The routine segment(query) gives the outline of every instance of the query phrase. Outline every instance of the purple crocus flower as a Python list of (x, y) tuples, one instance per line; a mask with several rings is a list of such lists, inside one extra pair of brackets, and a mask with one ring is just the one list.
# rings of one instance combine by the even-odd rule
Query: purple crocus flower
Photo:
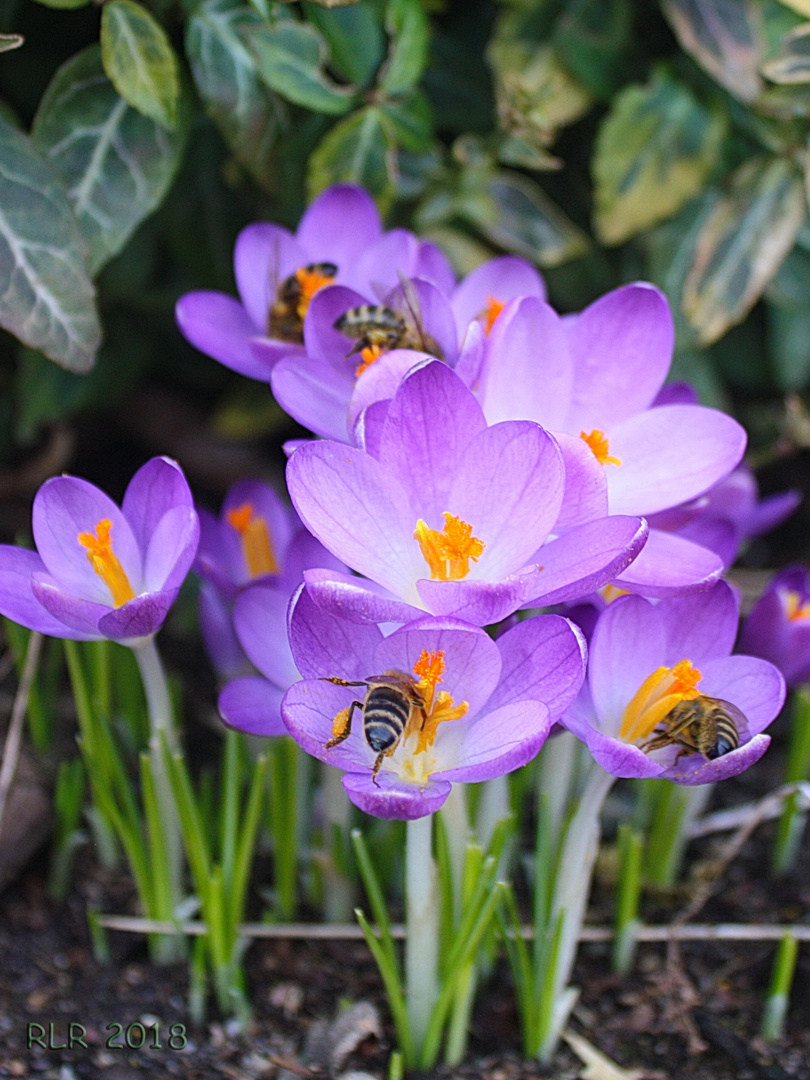
[[(726, 582), (718, 582), (708, 591), (652, 603), (636, 595), (616, 599), (601, 613), (591, 639), (587, 680), (577, 700), (560, 722), (585, 743), (596, 760), (607, 772), (619, 777), (662, 777), (690, 786), (733, 777), (761, 758), (771, 739), (762, 732), (781, 710), (786, 686), (779, 669), (758, 657), (730, 654), (737, 634), (738, 616), (736, 596)], [(734, 738), (720, 739), (729, 732), (722, 725), (708, 741), (709, 754), (697, 752), (695, 724), (687, 723), (678, 733), (673, 725), (672, 710), (681, 706), (683, 718), (712, 708), (707, 698), (720, 700), (720, 709), (734, 721), (739, 745), (732, 749)]]
[(261, 222), (247, 226), (238, 236), (234, 253), (234, 269), (239, 298), (206, 289), (181, 296), (175, 312), (179, 329), (193, 345), (231, 369), (253, 378), (266, 380), (277, 359), (291, 352), (302, 352), (303, 323), (310, 300), (322, 288), (336, 281), (352, 280), (357, 263), (382, 234), (382, 226), (374, 202), (365, 190), (349, 185), (335, 185), (318, 196), (304, 214), (294, 235), (281, 226)]
[(785, 568), (774, 577), (744, 623), (739, 646), (746, 651), (770, 661), (778, 667), (791, 687), (810, 680), (810, 587), (806, 568), (798, 565)]
[(37, 551), (2, 545), (0, 549), (0, 613), (29, 628), (52, 636), (80, 640), (109, 638), (131, 644), (154, 633), (160, 628), (192, 563), (199, 541), (199, 522), (188, 485), (177, 462), (161, 457), (152, 459), (137, 472), (127, 488), (121, 508), (90, 482), (67, 475), (47, 480), (36, 495), (33, 506), (33, 533)]
[[(559, 441), (569, 479), (580, 496), (557, 525), (557, 531), (609, 513), (649, 516), (701, 495), (729, 473), (739, 461), (745, 446), (745, 431), (732, 418), (716, 410), (681, 402), (655, 404), (670, 365), (674, 335), (671, 315), (664, 295), (648, 284), (635, 284), (612, 291), (578, 315), (561, 318), (536, 296), (511, 301), (492, 328), (481, 371), (472, 373), (477, 393), (489, 423), (528, 418), (544, 425)], [(722, 561), (712, 552), (674, 534), (652, 530), (646, 548), (616, 583), (656, 597), (689, 587), (706, 587), (722, 573)]]
[(524, 260), (513, 256), (499, 256), (480, 265), (467, 275), (454, 291), (451, 303), (456, 320), (459, 338), (463, 338), (471, 322), (479, 321), (488, 335), (508, 301), (521, 296), (533, 296), (545, 301), (546, 291), (542, 278), (534, 267)]
[[(289, 732), (310, 754), (346, 772), (342, 782), (351, 800), (365, 812), (386, 818), (415, 819), (432, 813), (444, 803), (454, 782), (480, 782), (516, 769), (538, 753), (554, 720), (573, 700), (584, 676), (585, 647), (581, 637), (568, 621), (557, 616), (541, 616), (525, 620), (494, 641), (482, 630), (451, 618), (422, 617), (384, 637), (377, 625), (349, 623), (317, 608), (303, 588), (294, 605), (289, 625), (295, 661), (305, 678), (291, 687), (282, 701), (282, 715)], [(388, 687), (400, 709), (394, 712), (391, 739), (384, 748), (371, 748), (361, 706), (372, 686)], [(361, 685), (338, 685), (333, 680)]]
[(616, 576), (642, 548), (647, 527), (636, 517), (603, 518), (574, 529), (550, 543), (545, 543), (561, 510), (565, 480), (561, 455), (555, 441), (536, 423), (515, 420), (488, 427), (477, 399), (448, 366), (433, 360), (411, 370), (398, 387), (375, 440), (375, 454), (327, 440), (303, 445), (294, 451), (286, 469), (291, 498), (303, 522), (331, 552), (370, 581), (319, 570), (304, 574), (314, 600), (358, 621), (409, 621), (425, 611), (461, 618), (480, 626), (501, 620), (531, 599), (547, 604), (580, 596)]
[(302, 579), (304, 569), (317, 566), (342, 571), (346, 570), (303, 526), (292, 508), (284, 505), (278, 494), (266, 483), (249, 479), (236, 483), (226, 494), (219, 519), (205, 509), (199, 509), (201, 537), (194, 568), (203, 580), (199, 601), (200, 625), (207, 652), (218, 674), (224, 678), (232, 678), (252, 670), (252, 666), (239, 641), (233, 619), (234, 603), (241, 592), (252, 583), (263, 582), (271, 593), (278, 594), (278, 603), (272, 600), (268, 619), (280, 607), (281, 616), (275, 625), (273, 636), (285, 657), (289, 655), (284, 618), (287, 603)]

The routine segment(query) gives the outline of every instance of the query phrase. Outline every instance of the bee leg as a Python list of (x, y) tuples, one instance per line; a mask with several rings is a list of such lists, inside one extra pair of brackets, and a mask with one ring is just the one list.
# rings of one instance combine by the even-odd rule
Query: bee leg
[[(333, 734), (324, 746), (328, 750), (338, 745), (347, 739), (351, 733), (352, 716), (355, 708), (363, 709), (363, 704), (355, 699), (347, 710), (343, 710), (336, 715), (332, 730)], [(341, 722), (340, 717), (344, 711), (346, 714), (345, 719)]]
[(377, 777), (381, 767), (384, 757), (387, 756), (388, 751), (384, 750), (379, 752), (372, 768), (372, 780), (375, 786), (380, 787)]
[(321, 677), (319, 681), (327, 681), (336, 685), (347, 687), (364, 686), (368, 686), (367, 681), (348, 681), (335, 677)]

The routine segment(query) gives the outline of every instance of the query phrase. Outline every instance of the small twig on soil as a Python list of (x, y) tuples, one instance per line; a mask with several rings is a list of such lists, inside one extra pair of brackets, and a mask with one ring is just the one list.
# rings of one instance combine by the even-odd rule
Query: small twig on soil
[[(782, 814), (784, 801), (792, 794), (797, 793), (799, 797), (798, 810), (810, 810), (810, 785), (806, 781), (784, 786), (773, 791), (760, 802), (747, 804), (715, 812), (699, 817), (686, 830), (687, 838), (692, 839), (718, 832), (735, 830), (746, 824), (753, 815), (757, 815), (757, 823), (776, 818)], [(763, 809), (762, 802), (767, 803)]]
[(33, 630), (30, 636), (24, 665), (13, 707), (3, 751), (2, 765), (0, 765), (0, 834), (2, 834), (2, 821), (6, 802), (15, 774), (19, 757), (22, 734), (22, 728), (31, 687), (37, 668), (43, 635)]
[[(673, 938), (679, 941), (779, 941), (788, 933), (803, 941), (810, 941), (810, 925), (806, 924), (693, 924), (679, 927), (647, 925), (639, 927), (636, 933), (637, 941), (645, 943), (666, 942)], [(240, 936), (247, 939), (330, 940), (365, 940), (361, 928), (354, 924), (285, 924), (245, 923), (239, 928)], [(131, 916), (99, 915), (96, 921), (106, 929), (145, 934), (160, 933), (176, 933), (179, 929), (175, 924)], [(590, 943), (610, 942), (615, 935), (611, 928), (584, 926), (578, 940)], [(191, 936), (203, 935), (208, 931), (203, 921), (188, 921), (180, 924), (179, 931)], [(391, 928), (392, 938), (404, 939), (405, 931), (403, 924), (394, 924)], [(533, 936), (533, 928), (524, 925), (521, 935), (529, 941)]]
[(305, 1066), (293, 1061), (276, 1056), (272, 1054), (267, 1054), (267, 1060), (271, 1064), (300, 1076), (307, 1077), (316, 1077), (325, 1074), (321, 1066)]

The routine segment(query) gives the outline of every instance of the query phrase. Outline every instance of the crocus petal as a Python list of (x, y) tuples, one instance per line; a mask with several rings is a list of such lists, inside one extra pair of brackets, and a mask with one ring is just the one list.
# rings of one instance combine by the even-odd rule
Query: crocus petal
[(33, 591), (33, 575), (46, 576), (44, 564), (36, 552), (10, 545), (0, 545), (0, 614), (32, 630), (52, 636), (78, 640), (99, 638), (94, 626), (86, 633), (65, 625), (59, 618), (44, 607)]
[(286, 728), (293, 737), (309, 754), (339, 769), (370, 772), (376, 755), (364, 738), (362, 716), (355, 710), (350, 733), (342, 742), (328, 749), (326, 745), (332, 737), (332, 728), (335, 718), (340, 711), (350, 706), (353, 700), (363, 701), (366, 691), (364, 687), (342, 687), (319, 678), (303, 680), (295, 684), (287, 691), (282, 700), (281, 711)]
[[(453, 366), (458, 354), (458, 341), (455, 321), (447, 297), (435, 286), (428, 281), (416, 279), (404, 281), (386, 297), (386, 304), (405, 315), (408, 322), (412, 323), (417, 339), (417, 347)], [(436, 345), (435, 351), (430, 340)]]
[(299, 589), (297, 595), (291, 603), (289, 613), (289, 637), (292, 654), (299, 670), (305, 678), (338, 677), (351, 680), (368, 678), (370, 659), (382, 638), (378, 625), (370, 620), (365, 625), (339, 617), (319, 607), (313, 600), (308, 586)]
[(331, 261), (337, 265), (339, 273), (348, 272), (363, 252), (382, 235), (382, 226), (376, 206), (370, 195), (362, 188), (347, 184), (336, 184), (319, 194), (303, 214), (296, 231), (296, 239), (307, 255), (307, 261)]
[(307, 358), (325, 361), (351, 374), (358, 362), (353, 357), (353, 342), (334, 326), (336, 321), (349, 310), (368, 303), (368, 298), (355, 290), (339, 285), (325, 287), (318, 291), (310, 302), (304, 324), (304, 339)]
[(401, 277), (412, 278), (420, 255), (420, 241), (411, 233), (403, 229), (392, 229), (384, 234), (378, 241), (366, 249), (357, 261), (349, 282), (369, 292), (379, 302), (383, 301), (389, 292), (399, 284)]
[(354, 428), (353, 435), (356, 446), (374, 457), (379, 458), (382, 434), (390, 403), (390, 399), (375, 402), (365, 408), (358, 418)]
[(143, 581), (145, 590), (150, 592), (178, 590), (193, 563), (199, 541), (199, 520), (193, 507), (178, 505), (169, 510), (158, 523), (153, 533), (145, 556)]
[[(552, 721), (547, 707), (539, 700), (514, 701), (504, 707), (490, 711), (463, 727), (455, 754), (457, 763), (453, 768), (441, 770), (436, 776), (451, 781), (478, 782), (498, 776), (520, 767), (536, 756), (548, 736)], [(440, 730), (436, 745), (437, 756), (444, 756), (440, 743), (442, 734)]]
[(488, 422), (519, 419), (532, 420), (552, 429), (564, 429), (572, 391), (574, 374), (563, 323), (552, 307), (535, 297), (526, 297), (510, 303), (497, 319), (489, 337), (487, 358), (478, 391)]
[(554, 525), (554, 532), (560, 534), (579, 524), (606, 517), (608, 513), (608, 494), (605, 470), (599, 463), (589, 446), (580, 437), (554, 432), (554, 438), (560, 448), (565, 468), (565, 488), (559, 515)]
[(281, 719), (280, 706), (284, 692), (261, 677), (248, 676), (232, 680), (226, 685), (220, 693), (218, 700), (219, 713), (226, 725), (253, 736), (277, 736), (286, 735), (287, 731)]
[(446, 365), (435, 360), (413, 369), (403, 380), (389, 408), (380, 449), (380, 460), (400, 482), (404, 490), (412, 493), (412, 513), (428, 518), (440, 518), (443, 512), (451, 509), (447, 504), (451, 483), (473, 437), (486, 429), (486, 421), (475, 397)]
[(104, 636), (99, 629), (100, 619), (112, 610), (111, 606), (79, 598), (64, 591), (50, 575), (34, 573), (31, 580), (31, 588), (35, 597), (51, 615), (66, 627), (75, 632), (70, 634), (62, 633), (58, 636), (79, 639), (97, 639)]
[(744, 429), (732, 418), (717, 410), (687, 405), (669, 405), (646, 410), (608, 429), (610, 453), (620, 459), (621, 466), (606, 466), (611, 513), (653, 513), (696, 497), (716, 483), (738, 463), (745, 449), (746, 437)]
[(388, 637), (381, 640), (375, 649), (374, 660), (377, 675), (387, 670), (399, 670), (410, 674), (424, 651), (444, 654), (445, 672), (437, 689), (447, 691), (458, 705), (463, 699), (469, 706), (467, 717), (475, 717), (497, 686), (501, 670), (501, 658), (498, 648), (484, 631), (457, 620), (429, 618), (418, 620), (396, 630)]
[(497, 622), (508, 616), (527, 602), (537, 586), (538, 574), (534, 569), (524, 574), (514, 574), (502, 581), (490, 582), (471, 580), (445, 582), (420, 579), (417, 583), (418, 592), (426, 608), (436, 615), (452, 616), (477, 626), (482, 626)]
[(354, 386), (354, 379), (348, 370), (341, 370), (328, 363), (302, 355), (290, 355), (281, 359), (273, 369), (270, 380), (274, 396), (285, 411), (314, 434), (341, 442), (349, 442), (348, 409)]
[(215, 587), (204, 581), (200, 588), (198, 602), (198, 615), (200, 630), (208, 657), (218, 676), (223, 679), (231, 679), (239, 676), (250, 670), (251, 666), (235, 634), (230, 607)]
[(412, 271), (412, 277), (423, 280), (434, 286), (445, 297), (449, 298), (453, 292), (456, 284), (455, 274), (447, 258), (438, 246), (428, 241), (421, 240), (419, 244), (417, 256)]
[(666, 651), (662, 663), (671, 666), (686, 658), (701, 657), (701, 663), (721, 657), (728, 657), (734, 645), (738, 632), (739, 605), (735, 593), (725, 581), (719, 581), (709, 590), (682, 597), (673, 597), (667, 604), (665, 621), (667, 637)]
[(648, 540), (641, 552), (627, 569), (616, 576), (615, 584), (625, 590), (659, 598), (691, 591), (699, 591), (711, 587), (722, 575), (724, 568), (723, 560), (713, 552), (675, 534), (666, 533), (656, 529), (650, 529)]
[(663, 775), (672, 781), (689, 786), (695, 786), (708, 783), (716, 783), (739, 774), (754, 764), (763, 756), (771, 741), (770, 736), (759, 734), (738, 749), (719, 758), (709, 761), (701, 759), (699, 755), (692, 755), (690, 759), (685, 758), (677, 765), (667, 770)]
[(452, 307), (456, 317), (459, 335), (463, 334), (470, 323), (480, 318), (492, 300), (503, 303), (520, 296), (534, 296), (544, 301), (546, 295), (545, 286), (537, 270), (524, 260), (513, 256), (499, 256), (477, 267), (465, 277), (453, 294)]
[(432, 358), (427, 354), (410, 349), (394, 349), (384, 354), (362, 373), (355, 382), (348, 412), (350, 427), (354, 428), (360, 414), (372, 404), (393, 398), (403, 379), (413, 367)]
[(266, 331), (270, 306), (275, 297), (277, 286), (299, 267), (310, 261), (302, 248), (288, 230), (278, 225), (267, 223), (254, 223), (243, 229), (237, 238), (234, 250), (234, 271), (238, 290), (244, 306), (254, 325), (253, 333)]
[(99, 522), (106, 519), (112, 522), (111, 536), (114, 551), (135, 592), (139, 592), (142, 575), (141, 555), (137, 542), (123, 513), (109, 497), (87, 481), (75, 477), (61, 476), (48, 480), (39, 490), (33, 503), (32, 526), (37, 549), (48, 571), (62, 589), (84, 599), (108, 606), (112, 599), (109, 589), (90, 565), (87, 551), (77, 539), (82, 532), (95, 534)]
[(154, 592), (139, 596), (123, 605), (104, 614), (97, 625), (104, 636), (119, 640), (135, 639), (153, 634), (160, 628), (177, 596), (179, 588), (174, 588), (169, 590)]
[(478, 562), (471, 567), (469, 579), (495, 581), (517, 571), (526, 564), (550, 533), (562, 505), (565, 480), (562, 456), (556, 442), (539, 425), (524, 421), (511, 421), (492, 426), (479, 433), (469, 445), (454, 476), (446, 508), (473, 525), (475, 535), (484, 540), (486, 547)]
[[(573, 319), (565, 321), (575, 372), (575, 381), (567, 430), (572, 431), (578, 427), (603, 430), (644, 410), (651, 404), (663, 383), (671, 363), (674, 339), (674, 325), (667, 300), (659, 290), (647, 283), (637, 283), (617, 289), (600, 298)], [(613, 508), (614, 512), (632, 513), (637, 511)]]
[(732, 655), (712, 660), (701, 667), (703, 678), (700, 685), (701, 691), (713, 697), (717, 697), (735, 704), (746, 717), (748, 734), (757, 736), (774, 720), (783, 705), (786, 691), (784, 678), (778, 668), (761, 658), (741, 655)]
[(541, 701), (547, 706), (551, 720), (556, 720), (574, 701), (583, 683), (587, 650), (584, 638), (578, 627), (565, 618), (555, 615), (539, 615), (520, 622), (496, 639), (503, 665), (500, 682), (487, 704), (487, 710), (500, 708), (513, 702), (532, 699)]
[(532, 558), (540, 565), (536, 583), (538, 590), (525, 606), (545, 606), (575, 599), (594, 591), (615, 578), (627, 567), (643, 548), (648, 534), (646, 522), (636, 517), (611, 516), (576, 526), (562, 536), (543, 546)]
[(233, 617), (237, 636), (246, 654), (255, 667), (272, 683), (285, 690), (298, 679), (299, 674), (291, 653), (286, 632), (288, 597), (272, 587), (258, 583), (247, 587), (241, 592), (235, 603)]
[(301, 519), (313, 534), (344, 563), (409, 601), (414, 592), (421, 555), (412, 534), (415, 524), (407, 496), (390, 472), (375, 459), (357, 450), (331, 442), (319, 442), (300, 447), (287, 464), (287, 482), (293, 503)]
[(378, 784), (374, 784), (369, 773), (359, 774), (348, 772), (343, 778), (343, 785), (351, 801), (365, 812), (384, 819), (413, 820), (432, 814), (444, 804), (452, 787), (451, 783), (440, 779), (429, 779), (422, 788), (401, 781), (392, 773), (381, 771), (377, 776)]
[(196, 348), (233, 370), (251, 378), (264, 380), (268, 377), (270, 369), (251, 351), (250, 340), (262, 331), (251, 319), (244, 307), (233, 297), (215, 291), (198, 291), (186, 294), (179, 299), (175, 308), (175, 318), (182, 335)]
[(153, 531), (166, 513), (175, 506), (194, 507), (193, 497), (185, 477), (177, 462), (167, 457), (157, 457), (150, 460), (135, 473), (127, 488), (122, 504), (122, 510), (130, 526), (141, 551), (146, 552)]
[(305, 571), (304, 576), (308, 593), (318, 607), (352, 623), (407, 622), (424, 614), (423, 609), (399, 600), (373, 582), (351, 575), (316, 568)]

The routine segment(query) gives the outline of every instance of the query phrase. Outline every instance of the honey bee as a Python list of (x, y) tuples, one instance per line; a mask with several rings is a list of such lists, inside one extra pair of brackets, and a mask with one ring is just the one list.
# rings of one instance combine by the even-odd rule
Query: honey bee
[(408, 725), (415, 713), (421, 712), (423, 724), (425, 719), (425, 702), (413, 678), (401, 671), (393, 669), (361, 681), (348, 681), (334, 677), (323, 679), (336, 685), (349, 687), (364, 686), (368, 688), (363, 701), (354, 700), (348, 708), (342, 729), (324, 745), (327, 750), (342, 743), (351, 733), (352, 716), (356, 708), (361, 711), (363, 722), (363, 731), (367, 744), (378, 754), (372, 769), (372, 780), (379, 787), (377, 777), (384, 758), (394, 753)]
[(268, 336), (284, 341), (299, 343), (303, 343), (303, 318), (312, 293), (307, 290), (304, 282), (308, 277), (314, 278), (316, 282), (321, 279), (321, 284), (329, 284), (337, 276), (338, 268), (335, 264), (324, 262), (309, 264), (289, 276), (279, 284), (276, 293), (276, 298), (270, 307), (268, 321)]
[(401, 303), (401, 311), (388, 304), (362, 305), (348, 310), (335, 321), (334, 327), (355, 342), (347, 357), (367, 349), (375, 349), (379, 353), (401, 348), (423, 351), (443, 360), (443, 354), (437, 342), (425, 332), (422, 322), (419, 298), (412, 281), (403, 278), (397, 291), (393, 295), (396, 303)]
[(727, 701), (701, 694), (696, 698), (679, 702), (662, 720), (653, 737), (640, 748), (648, 753), (674, 744), (680, 747), (675, 762), (682, 756), (697, 752), (712, 761), (738, 748), (741, 736), (748, 730), (746, 718), (739, 708)]

